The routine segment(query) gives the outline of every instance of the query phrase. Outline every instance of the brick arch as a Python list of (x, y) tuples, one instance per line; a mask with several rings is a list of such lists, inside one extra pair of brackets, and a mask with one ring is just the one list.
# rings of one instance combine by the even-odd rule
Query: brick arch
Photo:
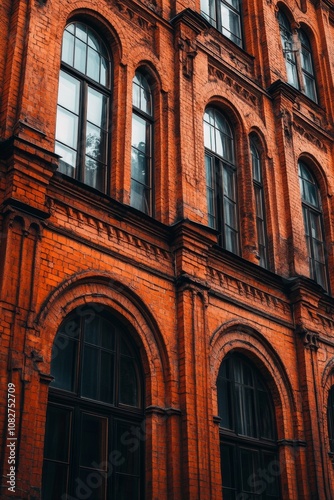
[[(322, 375), (321, 386), (322, 387), (323, 415), (322, 419), (323, 423), (323, 433), (326, 450), (324, 450), (328, 452), (330, 449), (329, 437), (328, 416), (328, 404), (329, 392), (332, 386), (334, 386), (334, 356), (326, 365)], [(330, 466), (330, 472), (332, 475), (333, 471), (332, 466)]]
[(43, 340), (40, 344), (44, 362), (40, 368), (45, 373), (50, 373), (51, 352), (55, 336), (61, 324), (69, 313), (79, 309), (88, 304), (92, 304), (92, 313), (99, 311), (101, 307), (105, 308), (120, 320), (128, 330), (138, 347), (144, 375), (146, 392), (146, 406), (153, 405), (164, 407), (169, 404), (168, 392), (166, 388), (166, 381), (169, 377), (171, 367), (169, 362), (165, 345), (155, 319), (141, 299), (131, 288), (131, 283), (120, 281), (112, 274), (90, 271), (77, 274), (64, 282), (51, 293), (42, 306), (35, 320), (35, 326)]
[(214, 413), (217, 414), (217, 396), (216, 383), (220, 366), (227, 354), (231, 352), (239, 352), (249, 358), (259, 370), (266, 381), (272, 395), (275, 410), (278, 439), (292, 438), (298, 436), (298, 432), (297, 423), (295, 419), (296, 411), (296, 404), (290, 382), (282, 362), (279, 357), (270, 344), (254, 326), (249, 322), (242, 323), (232, 320), (220, 326), (213, 334), (210, 340), (210, 366)]

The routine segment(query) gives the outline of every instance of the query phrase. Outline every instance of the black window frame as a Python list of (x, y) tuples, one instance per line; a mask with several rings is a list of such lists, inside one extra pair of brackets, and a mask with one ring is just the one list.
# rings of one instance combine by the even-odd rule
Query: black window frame
[[(244, 495), (255, 500), (281, 499), (281, 494), (279, 480), (281, 474), (278, 456), (277, 431), (273, 399), (262, 375), (253, 363), (244, 355), (238, 352), (231, 352), (222, 362), (217, 379), (218, 412), (221, 419), (219, 428), (223, 498), (234, 499)], [(241, 372), (237, 374), (240, 366), (249, 378), (247, 383), (242, 379)], [(243, 460), (243, 456), (248, 454), (249, 458), (248, 464)], [(266, 425), (262, 422), (264, 413), (266, 417)], [(260, 471), (265, 472), (262, 476)]]
[[(110, 491), (115, 498), (125, 499), (129, 493), (125, 488), (131, 488), (131, 480), (137, 493), (131, 493), (131, 498), (138, 500), (144, 499), (144, 448), (145, 436), (143, 372), (137, 349), (129, 333), (122, 323), (107, 310), (100, 311), (100, 305), (88, 304), (78, 312), (70, 313), (60, 327), (54, 341), (51, 370), (53, 376), (53, 366), (57, 366), (57, 357), (65, 353), (71, 341), (76, 342), (77, 348), (72, 359), (74, 366), (72, 387), (66, 387), (56, 379), (50, 384), (45, 438), (43, 480), (43, 491), (45, 500), (59, 500), (56, 490), (52, 498), (51, 492), (61, 485), (61, 480), (54, 482), (52, 475), (54, 471), (67, 470), (64, 479), (67, 489), (61, 494), (76, 499), (77, 488), (90, 489), (93, 496), (88, 498), (101, 500), (109, 498)], [(103, 352), (108, 350), (103, 343), (103, 329), (112, 324), (113, 348), (115, 362), (112, 366), (115, 375), (114, 382), (113, 402), (107, 402), (98, 397), (87, 396), (81, 382), (84, 375), (84, 350), (87, 345), (95, 347)], [(122, 361), (124, 357), (133, 359), (135, 372), (137, 397), (136, 404), (130, 404), (120, 397), (121, 385)], [(100, 447), (103, 452), (103, 458), (85, 463), (84, 457), (94, 453), (94, 446), (98, 447), (99, 439), (91, 439), (91, 446), (85, 449), (81, 433), (85, 429), (87, 441), (87, 428), (83, 427), (84, 418), (92, 421), (104, 423), (104, 434), (101, 433)], [(68, 435), (66, 460), (57, 458), (57, 434), (62, 440), (62, 450), (65, 446), (62, 429), (50, 428), (50, 420), (56, 412), (65, 414), (70, 428)], [(87, 343), (86, 326), (97, 317), (98, 325), (105, 324), (97, 328), (100, 345)], [(68, 366), (63, 364), (60, 369), (68, 375)], [(101, 480), (105, 491), (105, 498), (99, 489)], [(124, 490), (119, 490), (117, 484), (123, 481)], [(87, 474), (86, 481), (82, 480), (83, 474)], [(101, 375), (106, 375), (106, 371), (100, 371)], [(50, 489), (50, 483), (57, 486)]]
[[(264, 268), (269, 269), (269, 262), (268, 241), (266, 215), (265, 192), (263, 182), (263, 172), (262, 157), (255, 137), (250, 137), (250, 148), (252, 164), (252, 174), (255, 203), (255, 214), (256, 222), (257, 240), (259, 260), (259, 264)], [(255, 170), (259, 171), (257, 176)]]
[[(211, 141), (215, 143), (212, 147), (205, 144), (205, 162), (207, 193), (208, 214), (209, 226), (217, 230), (219, 234), (218, 238), (220, 246), (237, 255), (240, 255), (240, 240), (237, 171), (234, 132), (228, 120), (223, 113), (213, 107), (208, 107), (205, 112), (204, 119), (204, 134), (206, 143), (206, 130), (213, 131), (214, 136), (221, 135), (220, 139)], [(217, 150), (216, 143), (219, 141), (223, 146), (225, 143), (224, 139), (229, 142), (225, 153), (220, 154)], [(220, 122), (222, 126), (220, 130), (219, 126)]]
[[(67, 25), (63, 33), (61, 65), (59, 76), (59, 86), (57, 104), (57, 116), (55, 144), (55, 152), (60, 155), (59, 166), (59, 172), (80, 182), (109, 195), (110, 165), (111, 125), (112, 79), (112, 62), (111, 55), (104, 41), (94, 28), (82, 21), (73, 21)], [(66, 75), (79, 82), (78, 111), (75, 115), (78, 117), (76, 147), (72, 148), (65, 142), (57, 139), (58, 111), (61, 108), (67, 111), (67, 109), (60, 105), (60, 83), (62, 75)], [(87, 115), (88, 107), (89, 91), (100, 95), (107, 102), (101, 105), (101, 127), (97, 127), (94, 123), (89, 120)], [(99, 82), (87, 74), (88, 68), (89, 51), (92, 50), (88, 35), (95, 38), (100, 45), (100, 52), (94, 51), (100, 57)], [(70, 28), (74, 30), (73, 52), (72, 57), (73, 65), (65, 61), (63, 56), (65, 35), (69, 33)], [(85, 44), (85, 71), (75, 68), (76, 39)], [(99, 148), (94, 147), (94, 137), (89, 146), (87, 139), (87, 125), (100, 129), (103, 146)], [(97, 176), (97, 181), (89, 180), (89, 170), (86, 166), (86, 160), (92, 164), (96, 164), (101, 170), (101, 174)], [(61, 147), (70, 150), (76, 154), (75, 164), (71, 165), (62, 159)], [(85, 28), (88, 41), (84, 42), (76, 35), (78, 28)], [(105, 84), (101, 84), (102, 74), (102, 62), (105, 62)], [(87, 153), (91, 145), (91, 154)]]
[[(290, 23), (285, 13), (281, 9), (278, 12), (278, 21), (283, 52), (286, 66), (287, 76), (287, 82), (305, 95), (314, 102), (318, 103), (317, 83), (314, 72), (314, 66), (312, 48), (308, 37), (304, 30), (300, 29), (293, 31)], [(307, 70), (303, 62), (303, 56), (306, 52), (309, 56), (310, 65), (312, 71)], [(307, 84), (307, 80), (312, 83), (313, 92), (309, 92), (309, 87)], [(292, 70), (290, 74), (289, 68)]]
[[(238, 9), (233, 5), (231, 0), (207, 0), (207, 7), (208, 13), (203, 8), (200, 13), (206, 18), (209, 23), (213, 26), (221, 33), (238, 46), (242, 49), (244, 44), (242, 11), (242, 0), (233, 0), (238, 2)], [(230, 12), (237, 17), (238, 21), (238, 34), (234, 32), (229, 30), (223, 23), (221, 12), (221, 6), (223, 5)]]
[[(298, 171), (300, 187), (304, 229), (309, 261), (310, 277), (319, 284), (328, 292), (329, 286), (328, 263), (327, 259), (323, 212), (321, 200), (321, 193), (317, 182), (312, 172), (303, 160), (298, 161)], [(315, 198), (314, 203), (304, 197), (305, 188), (304, 183), (310, 184), (314, 189)], [(321, 239), (315, 238), (312, 234), (312, 220), (316, 220), (320, 221), (318, 225), (320, 233)], [(317, 251), (317, 245), (323, 255), (322, 260), (316, 259)], [(303, 177), (301, 174), (303, 171)]]
[[(154, 162), (153, 158), (154, 150), (154, 89), (150, 75), (144, 70), (140, 68), (135, 73), (132, 83), (132, 121), (131, 144), (131, 159), (134, 152), (136, 152), (143, 157), (146, 167), (146, 171), (147, 179), (146, 183), (134, 178), (134, 163), (132, 158), (131, 165), (131, 182), (130, 205), (136, 208), (150, 216), (154, 216), (155, 212), (154, 208), (154, 173), (153, 168)], [(136, 117), (143, 121), (146, 125), (145, 150), (143, 151), (133, 145), (133, 135), (134, 117)], [(149, 93), (150, 101), (150, 106), (151, 112), (149, 113), (144, 110), (140, 107), (136, 106), (134, 102), (134, 86), (137, 85), (144, 90)], [(136, 203), (134, 203), (134, 185), (137, 184), (143, 186), (143, 190), (147, 192), (147, 196), (142, 196), (142, 206), (140, 206)], [(135, 78), (139, 79), (142, 87), (135, 82)], [(146, 90), (143, 85), (143, 80), (147, 85)]]

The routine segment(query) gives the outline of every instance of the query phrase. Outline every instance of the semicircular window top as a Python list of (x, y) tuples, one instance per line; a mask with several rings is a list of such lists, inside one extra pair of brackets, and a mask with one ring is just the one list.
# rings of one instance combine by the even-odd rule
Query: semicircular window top
[(105, 312), (96, 313), (101, 309), (93, 304), (84, 308), (77, 314), (71, 314), (62, 324), (56, 336), (52, 352), (51, 375), (55, 378), (50, 385), (46, 424), (43, 476), (43, 499), (54, 500), (65, 498), (83, 498), (101, 500), (106, 500), (111, 498), (140, 500), (143, 496), (143, 444), (145, 440), (145, 431), (143, 415), (143, 396), (142, 371), (135, 347), (127, 330), (112, 316)]
[(278, 451), (274, 408), (271, 395), (258, 369), (245, 357), (237, 353), (232, 353), (222, 361), (217, 380), (218, 407), (219, 417), (221, 418), (219, 431), (220, 435), (221, 468), (224, 500), (240, 498), (250, 498), (254, 500), (280, 499), (279, 477), (281, 473), (278, 458)]
[(96, 32), (88, 26), (79, 22), (75, 22), (68, 25), (64, 31), (62, 43), (61, 68), (59, 78), (55, 151), (60, 157), (59, 172), (76, 179), (102, 192), (107, 192), (107, 167), (108, 163), (110, 108), (111, 95), (110, 84), (110, 59), (104, 43)]
[(314, 177), (308, 168), (303, 162), (299, 161), (298, 167), (304, 224), (305, 234), (309, 259), (310, 273), (310, 277), (323, 287), (326, 291), (328, 288), (328, 272), (325, 251), (325, 246), (323, 224), (323, 214), (321, 204), (321, 197), (319, 188)]
[(214, 108), (209, 107), (206, 111), (204, 117), (204, 133), (205, 161), (207, 192), (208, 218), (209, 226), (215, 229), (219, 232), (219, 242), (224, 248), (236, 254), (239, 254), (239, 240), (237, 199), (236, 172), (233, 131), (224, 115)]

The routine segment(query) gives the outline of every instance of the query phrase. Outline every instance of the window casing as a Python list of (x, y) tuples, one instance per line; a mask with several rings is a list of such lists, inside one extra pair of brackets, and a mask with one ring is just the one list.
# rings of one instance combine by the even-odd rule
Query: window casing
[(289, 21), (283, 12), (279, 10), (278, 17), (281, 39), (286, 64), (287, 78), (288, 82), (297, 89), (306, 95), (315, 102), (317, 102), (317, 98), (315, 77), (310, 43), (307, 36), (304, 31), (298, 30), (294, 36)]
[(45, 438), (43, 477), (43, 498), (54, 500), (80, 497), (80, 492), (91, 490), (89, 495), (84, 498), (103, 500), (111, 498), (141, 500), (143, 487), (142, 462), (144, 435), (141, 372), (138, 359), (130, 338), (122, 325), (109, 314), (97, 314), (98, 306), (91, 304), (77, 314), (70, 315), (59, 329), (53, 345), (51, 370), (54, 380), (50, 385)]
[(265, 205), (263, 184), (261, 158), (259, 152), (253, 139), (251, 139), (250, 144), (252, 163), (253, 186), (254, 192), (257, 236), (258, 244), (258, 253), (260, 258), (259, 262), (262, 267), (268, 268), (269, 264), (268, 259), (268, 250), (266, 226), (265, 213)]
[(330, 452), (334, 454), (334, 387), (333, 385), (330, 389), (328, 399), (327, 415), (328, 425), (328, 431), (330, 446)]
[(202, 0), (202, 14), (208, 21), (212, 25), (228, 38), (242, 48), (242, 36), (241, 13), (241, 0)]
[(61, 158), (59, 164), (59, 172), (76, 179), (102, 192), (106, 192), (109, 138), (109, 114), (111, 94), (110, 89), (110, 64), (107, 51), (100, 37), (89, 27), (79, 22), (68, 24), (64, 32), (62, 43), (61, 68), (59, 80), (55, 151)]
[(234, 140), (231, 128), (227, 120), (220, 112), (213, 108), (208, 108), (205, 113), (204, 118), (204, 130), (205, 160), (207, 191), (208, 217), (209, 226), (219, 231), (220, 244), (228, 250), (239, 255), (238, 209), (237, 202), (236, 171), (234, 145)]
[(298, 166), (303, 215), (305, 234), (309, 259), (310, 273), (310, 277), (322, 286), (326, 290), (328, 289), (327, 268), (323, 227), (323, 217), (321, 205), (320, 191), (313, 176), (304, 163), (299, 162)]
[(131, 161), (131, 186), (130, 205), (136, 208), (147, 214), (152, 215), (153, 207), (153, 173), (152, 169), (153, 127), (153, 101), (152, 90), (147, 79), (141, 72), (137, 71), (133, 80), (133, 87), (132, 138)]
[(218, 409), (221, 418), (220, 427), (220, 440), (221, 468), (224, 500), (240, 498), (249, 498), (261, 500), (270, 499), (281, 499), (278, 480), (280, 469), (278, 459), (276, 429), (272, 399), (260, 373), (246, 358), (238, 354), (232, 354), (223, 361), (220, 368), (217, 381)]

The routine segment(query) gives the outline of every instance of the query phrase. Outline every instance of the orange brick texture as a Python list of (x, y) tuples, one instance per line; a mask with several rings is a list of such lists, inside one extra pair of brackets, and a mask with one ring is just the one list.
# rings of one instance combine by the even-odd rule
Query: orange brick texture
[[(281, 472), (279, 479), (282, 500), (334, 500), (334, 471), (330, 449), (327, 414), (328, 394), (334, 382), (334, 276), (334, 153), (333, 149), (334, 83), (334, 19), (332, 2), (242, 0), (243, 50), (207, 23), (201, 15), (200, 1), (134, 0), (2, 0), (0, 8), (0, 414), (2, 499), (40, 500), (46, 415), (50, 377), (51, 350), (58, 328), (68, 314), (90, 302), (112, 312), (126, 325), (138, 349), (144, 373), (147, 440), (145, 444), (145, 500), (222, 500), (222, 486), (216, 379), (223, 359), (231, 352), (242, 352), (260, 370), (274, 400)], [(79, 20), (97, 30), (112, 55), (112, 92), (110, 157), (107, 195), (60, 174), (54, 146), (62, 35), (68, 22)], [(217, 245), (217, 232), (208, 227), (203, 131), (203, 115), (208, 105), (218, 108), (229, 120), (235, 136), (240, 255), (234, 255)], [(144, 68), (153, 83), (154, 117), (154, 217), (147, 216), (130, 206), (131, 154), (132, 79), (137, 68)], [(300, 158), (308, 165), (318, 184), (321, 196), (329, 280), (328, 292), (310, 278), (297, 167)], [(302, 27), (309, 37), (313, 53), (319, 105), (288, 84), (277, 19), (278, 8), (284, 9), (293, 27)], [(249, 138), (253, 133), (261, 147), (270, 269), (260, 268)], [(8, 491), (7, 410), (8, 382), (16, 385), (17, 468), (15, 493)]]

